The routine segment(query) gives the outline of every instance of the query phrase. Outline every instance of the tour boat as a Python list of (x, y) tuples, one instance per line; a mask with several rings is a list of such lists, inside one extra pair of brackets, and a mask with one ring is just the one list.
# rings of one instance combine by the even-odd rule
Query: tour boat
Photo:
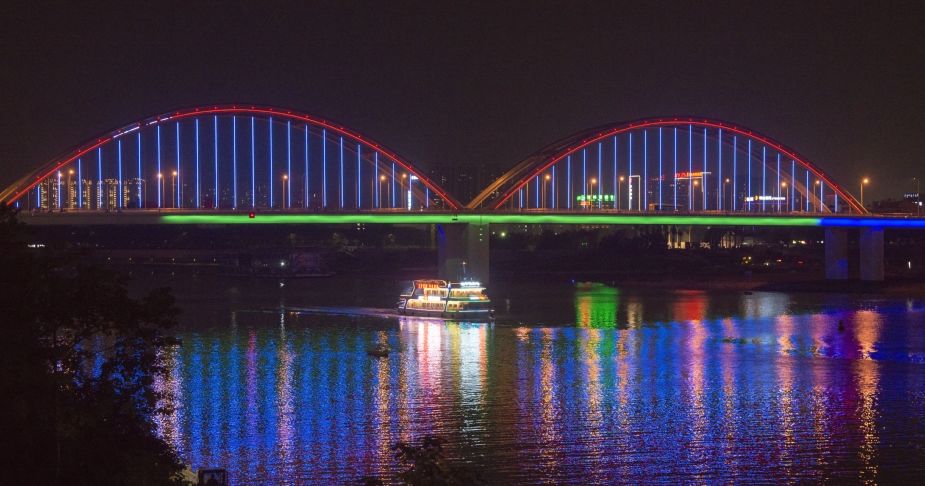
[(490, 300), (484, 292), (485, 288), (480, 282), (474, 281), (451, 282), (443, 280), (415, 280), (410, 288), (401, 294), (397, 307), (399, 314), (460, 319), (492, 319), (494, 314)]

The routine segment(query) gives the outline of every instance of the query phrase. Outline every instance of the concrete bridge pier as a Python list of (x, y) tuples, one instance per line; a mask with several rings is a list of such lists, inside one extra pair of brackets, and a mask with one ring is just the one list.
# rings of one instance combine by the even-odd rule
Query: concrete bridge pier
[(885, 272), (884, 265), (884, 232), (883, 228), (873, 228), (867, 227), (860, 229), (859, 245), (860, 257), (860, 279), (864, 281), (883, 281)]
[(489, 224), (452, 223), (437, 225), (436, 231), (438, 267), (439, 278), (458, 281), (465, 278), (477, 280), (487, 284), (489, 280)]
[[(859, 229), (859, 276), (861, 281), (884, 281), (884, 228), (865, 227)], [(827, 280), (845, 280), (849, 278), (848, 244), (849, 229), (843, 228), (825, 228), (825, 272)]]

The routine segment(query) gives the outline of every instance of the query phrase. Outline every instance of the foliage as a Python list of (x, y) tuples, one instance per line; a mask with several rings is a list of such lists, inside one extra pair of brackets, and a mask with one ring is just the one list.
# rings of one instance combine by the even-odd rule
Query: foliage
[(172, 449), (154, 433), (154, 419), (158, 414), (159, 395), (153, 384), (167, 372), (158, 362), (159, 353), (178, 343), (165, 332), (175, 325), (178, 311), (167, 289), (158, 289), (139, 299), (130, 297), (121, 276), (84, 264), (74, 256), (27, 246), (28, 232), (9, 207), (0, 204), (0, 332), (0, 396), (4, 396), (0, 410), (0, 434), (8, 445), (4, 468), (0, 469), (0, 484), (174, 484), (182, 466)]

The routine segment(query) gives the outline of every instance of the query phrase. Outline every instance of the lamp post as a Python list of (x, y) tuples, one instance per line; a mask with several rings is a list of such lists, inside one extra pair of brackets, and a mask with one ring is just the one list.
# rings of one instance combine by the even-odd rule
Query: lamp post
[(620, 187), (624, 181), (625, 177), (621, 175), (618, 179), (617, 190), (615, 205), (615, 209), (619, 210), (620, 198)]
[(72, 181), (72, 177), (74, 173), (74, 169), (68, 169), (67, 186), (67, 193), (68, 205), (70, 209), (74, 209), (73, 198), (73, 191), (71, 187)]
[(784, 190), (785, 194), (785, 198), (783, 206), (784, 210), (785, 209), (789, 208), (789, 201), (790, 197), (789, 194), (789, 190), (787, 182), (783, 182), (782, 181), (781, 186)]
[(819, 212), (822, 212), (823, 200), (822, 196), (822, 192), (821, 181), (817, 179), (814, 184), (819, 187), (819, 203), (818, 208)]
[(176, 185), (177, 171), (175, 170), (173, 171), (172, 172), (172, 186), (171, 199), (172, 203), (174, 206), (174, 208), (177, 208), (178, 206), (176, 199)]
[(586, 200), (588, 203), (588, 208), (590, 211), (593, 207), (593, 200), (594, 186), (597, 182), (596, 178), (591, 178), (589, 182), (590, 182), (590, 193), (586, 195)]
[(696, 196), (696, 191), (700, 184), (699, 183), (700, 181), (694, 178), (693, 183), (693, 192), (692, 190), (693, 197), (691, 203), (691, 207), (693, 211), (697, 210), (696, 206), (696, 202), (698, 198)]
[(383, 206), (382, 201), (383, 192), (382, 187), (384, 184), (386, 180), (386, 176), (384, 175), (380, 175), (379, 182), (379, 198), (378, 203), (381, 208)]
[(288, 209), (286, 194), (288, 175), (284, 173), (282, 176), (282, 182), (281, 186), (282, 192), (282, 201), (281, 205), (284, 209)]
[[(726, 197), (726, 185), (730, 184), (730, 180), (731, 179), (727, 178), (723, 180), (723, 185), (722, 198), (725, 199)], [(732, 199), (732, 195), (731, 193), (729, 199)], [(727, 204), (728, 206), (728, 201)]]
[(868, 184), (869, 184), (869, 178), (865, 177), (861, 179), (860, 188), (860, 201), (862, 208), (865, 206), (864, 201), (864, 186)]

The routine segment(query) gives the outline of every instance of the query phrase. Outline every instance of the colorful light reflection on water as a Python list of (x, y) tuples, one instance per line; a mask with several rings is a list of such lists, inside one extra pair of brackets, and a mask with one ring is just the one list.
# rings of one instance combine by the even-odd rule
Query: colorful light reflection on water
[[(228, 467), (236, 484), (279, 482), (348, 482), (364, 476), (392, 478), (399, 469), (389, 446), (433, 433), (448, 439), (447, 452), (455, 460), (481, 471), (492, 482), (605, 483), (619, 482), (816, 481), (826, 480), (877, 481), (920, 476), (925, 470), (925, 311), (913, 301), (880, 301), (876, 305), (796, 313), (787, 294), (759, 293), (735, 297), (737, 311), (726, 316), (716, 309), (730, 303), (706, 292), (668, 292), (652, 298), (605, 287), (573, 293), (574, 325), (495, 325), (234, 311), (215, 315), (215, 325), (192, 327), (183, 332), (184, 346), (165, 358), (174, 371), (161, 386), (171, 392), (176, 409), (159, 422), (161, 432), (193, 467)], [(395, 351), (386, 358), (372, 358), (365, 350), (378, 343), (386, 343)]]

